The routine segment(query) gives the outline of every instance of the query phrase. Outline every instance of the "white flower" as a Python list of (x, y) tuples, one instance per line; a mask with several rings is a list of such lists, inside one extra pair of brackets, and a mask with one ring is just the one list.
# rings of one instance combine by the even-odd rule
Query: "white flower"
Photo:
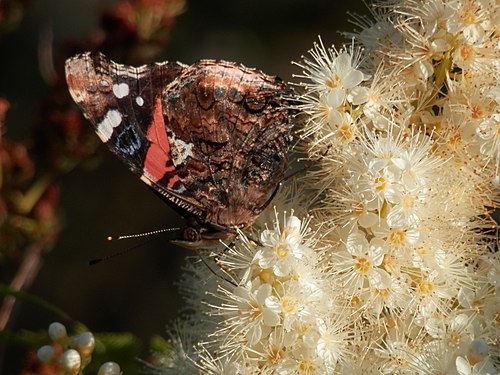
[(291, 355), (283, 361), (282, 365), (278, 373), (281, 375), (300, 375), (329, 374), (333, 371), (327, 371), (324, 361), (317, 354), (315, 349), (310, 347), (305, 343), (301, 343), (292, 348)]
[(450, 285), (447, 281), (446, 276), (437, 271), (424, 272), (419, 278), (415, 277), (414, 286), (415, 299), (412, 302), (411, 308), (417, 309), (419, 314), (419, 319), (426, 321), (427, 319), (435, 314), (445, 310), (448, 302), (451, 298), (455, 297), (458, 291), (457, 285)]
[(311, 251), (301, 243), (303, 239), (301, 229), (301, 222), (296, 216), (291, 216), (286, 219), (285, 229), (281, 230), (278, 225), (272, 230), (264, 230), (261, 235), (261, 240), (263, 247), (257, 253), (255, 257), (258, 261), (259, 266), (264, 269), (272, 269), (277, 276), (284, 277), (291, 273), (295, 264)]
[(349, 90), (354, 88), (367, 78), (361, 71), (357, 69), (359, 62), (359, 52), (352, 47), (349, 52), (345, 49), (339, 52), (333, 49), (326, 49), (320, 38), (319, 44), (315, 43), (313, 48), (309, 52), (313, 60), (305, 58), (302, 63), (296, 64), (304, 69), (303, 74), (297, 77), (306, 78), (313, 82), (303, 84), (308, 90), (317, 91), (328, 93), (331, 89), (340, 89), (344, 91)]
[(362, 232), (353, 232), (348, 237), (345, 246), (345, 250), (333, 254), (335, 269), (339, 270), (345, 283), (344, 287), (346, 292), (353, 293), (357, 293), (365, 287), (365, 282), (368, 282), (369, 286), (373, 288), (383, 289), (391, 285), (390, 278), (386, 271), (379, 267), (382, 263), (386, 250), (387, 250), (385, 241), (375, 237), (369, 242)]
[(468, 34), (481, 33), (492, 28), (490, 13), (494, 16), (495, 6), (494, 2), (471, 0), (453, 0), (446, 3), (445, 8), (445, 16), (447, 20), (446, 25), (449, 32), (454, 33), (462, 32)]
[(305, 322), (312, 319), (311, 307), (316, 300), (315, 297), (311, 298), (307, 291), (303, 289), (301, 285), (294, 281), (287, 281), (277, 287), (277, 293), (266, 298), (265, 303), (266, 307), (282, 319), (283, 327), (287, 330), (291, 330), (293, 327), (296, 321)]
[(280, 316), (266, 305), (266, 301), (272, 294), (272, 286), (266, 283), (259, 285), (259, 282), (254, 282), (250, 289), (245, 287), (238, 287), (233, 291), (234, 295), (237, 299), (239, 311), (236, 313), (245, 319), (245, 324), (241, 324), (241, 328), (246, 330), (246, 338), (251, 346), (255, 345), (262, 338), (263, 332), (268, 331), (270, 327), (274, 327), (280, 323)]
[(370, 295), (367, 300), (366, 303), (370, 312), (376, 315), (381, 314), (384, 309), (394, 310), (400, 310), (402, 311), (408, 307), (411, 301), (410, 286), (410, 279), (404, 275), (390, 275), (390, 284), (383, 288), (372, 288), (370, 291)]
[(334, 368), (337, 363), (343, 360), (347, 353), (347, 338), (348, 334), (344, 326), (342, 327), (343, 322), (339, 319), (335, 321), (326, 322), (318, 318), (317, 323), (318, 330), (317, 334), (317, 338), (315, 338), (316, 350), (317, 354), (330, 368)]
[(425, 326), (426, 331), (433, 337), (436, 339), (444, 340), (449, 347), (456, 348), (462, 348), (474, 338), (474, 325), (475, 321), (474, 317), (467, 316), (466, 314), (459, 314), (455, 316), (445, 317), (431, 317), (426, 321)]
[(467, 357), (458, 356), (456, 359), (456, 369), (459, 375), (496, 375), (497, 371), (494, 366), (492, 362), (488, 359), (486, 359), (473, 365), (467, 360)]

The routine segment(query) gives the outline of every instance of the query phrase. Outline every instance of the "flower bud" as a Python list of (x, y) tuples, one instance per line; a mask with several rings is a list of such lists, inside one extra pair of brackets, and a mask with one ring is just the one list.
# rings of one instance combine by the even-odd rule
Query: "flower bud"
[(67, 338), (67, 333), (66, 329), (64, 325), (58, 322), (54, 322), (49, 325), (48, 332), (49, 336), (54, 342), (58, 342), (59, 343), (63, 341)]
[(100, 366), (99, 370), (97, 375), (120, 375), (121, 373), (120, 367), (117, 363), (113, 362), (106, 362)]
[(469, 345), (467, 358), (471, 364), (475, 364), (482, 361), (482, 360), (488, 356), (489, 348), (488, 349), (488, 345), (484, 340), (478, 339), (474, 339)]
[(80, 355), (76, 350), (72, 349), (69, 349), (64, 352), (62, 357), (61, 360), (61, 365), (65, 370), (68, 374), (78, 374), (81, 366), (81, 359)]
[(298, 217), (294, 216), (289, 216), (286, 220), (286, 229), (289, 234), (298, 234), (300, 233), (301, 225), (301, 221)]
[(90, 332), (83, 332), (75, 338), (74, 345), (74, 346), (82, 356), (89, 357), (92, 353), (94, 349), (95, 345), (95, 340), (93, 334)]
[(45, 363), (46, 364), (50, 364), (55, 362), (57, 355), (57, 353), (54, 347), (50, 345), (45, 345), (41, 347), (40, 347), (37, 352), (37, 356), (41, 362)]

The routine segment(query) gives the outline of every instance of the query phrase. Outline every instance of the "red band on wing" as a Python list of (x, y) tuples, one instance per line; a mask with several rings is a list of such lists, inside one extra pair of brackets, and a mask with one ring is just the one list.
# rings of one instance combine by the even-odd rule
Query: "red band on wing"
[[(170, 148), (167, 136), (162, 110), (161, 98), (158, 98), (155, 103), (152, 123), (149, 127), (147, 133), (147, 139), (151, 142), (145, 158), (144, 165), (145, 172), (152, 180), (156, 182), (163, 178), (166, 172), (171, 172), (175, 170), (174, 166), (170, 161)], [(177, 175), (168, 180), (167, 186), (172, 187), (175, 182), (179, 179)]]

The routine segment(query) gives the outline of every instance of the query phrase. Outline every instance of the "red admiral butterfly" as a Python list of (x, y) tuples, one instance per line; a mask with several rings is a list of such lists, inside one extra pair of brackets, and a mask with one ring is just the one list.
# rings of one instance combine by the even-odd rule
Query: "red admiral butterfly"
[(279, 79), (243, 65), (224, 61), (203, 60), (189, 66), (176, 62), (165, 62), (133, 67), (117, 64), (102, 54), (90, 52), (66, 60), (66, 79), (72, 96), (101, 139), (132, 171), (187, 219), (181, 240), (187, 247), (200, 247), (216, 240), (235, 237), (235, 228), (245, 228), (251, 225), (269, 202), (283, 177), (287, 162), (287, 155), (291, 140), (291, 111), (283, 96), (287, 94), (286, 84)]

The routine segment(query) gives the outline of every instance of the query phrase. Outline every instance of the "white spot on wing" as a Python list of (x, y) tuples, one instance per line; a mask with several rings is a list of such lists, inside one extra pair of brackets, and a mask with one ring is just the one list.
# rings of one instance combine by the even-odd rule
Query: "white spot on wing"
[(121, 124), (122, 116), (118, 110), (113, 109), (108, 111), (103, 119), (97, 126), (97, 133), (101, 140), (105, 143), (111, 138), (114, 128)]
[(137, 96), (135, 100), (138, 106), (143, 106), (144, 102), (143, 98), (141, 96)]
[(117, 84), (114, 84), (113, 87), (113, 92), (116, 98), (120, 99), (128, 95), (129, 93), (129, 87), (127, 83), (121, 83)]
[(181, 164), (185, 161), (187, 157), (192, 157), (193, 153), (192, 149), (194, 145), (191, 143), (186, 143), (181, 139), (173, 137), (173, 134), (169, 134), (169, 138), (173, 140), (173, 142), (170, 142), (172, 161), (175, 167)]

